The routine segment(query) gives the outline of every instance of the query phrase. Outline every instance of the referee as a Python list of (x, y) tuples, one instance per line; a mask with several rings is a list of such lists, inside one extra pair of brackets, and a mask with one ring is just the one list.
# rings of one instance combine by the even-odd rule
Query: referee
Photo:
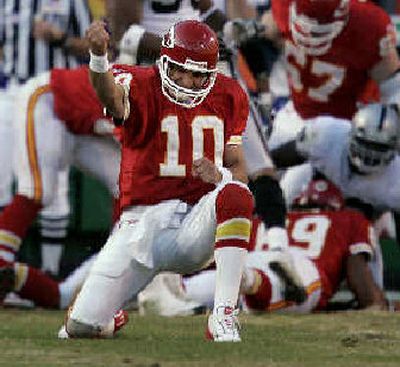
[[(85, 32), (92, 20), (87, 0), (0, 0), (0, 63), (3, 75), (3, 86), (0, 90), (0, 211), (11, 201), (11, 189), (13, 178), (13, 169), (18, 166), (13, 161), (13, 146), (18, 150), (18, 142), (13, 141), (13, 131), (24, 121), (14, 121), (15, 111), (18, 107), (14, 102), (19, 92), (19, 86), (31, 77), (54, 68), (73, 68), (86, 61), (88, 53), (87, 43), (84, 38)], [(66, 171), (59, 179), (57, 200), (50, 207), (43, 210), (41, 217), (42, 251), (42, 269), (57, 274), (62, 251), (62, 243), (65, 237), (69, 214), (68, 187), (68, 172)], [(0, 250), (4, 241), (0, 232)]]

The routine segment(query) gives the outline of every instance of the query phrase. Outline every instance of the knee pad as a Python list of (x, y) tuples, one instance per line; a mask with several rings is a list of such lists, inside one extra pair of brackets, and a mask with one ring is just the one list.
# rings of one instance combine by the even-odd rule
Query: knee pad
[(228, 183), (218, 194), (216, 202), (216, 210), (217, 222), (219, 223), (226, 220), (238, 217), (244, 217), (242, 218), (252, 219), (253, 212), (254, 208), (254, 202), (253, 197), (251, 193), (248, 188), (244, 184), (234, 183)]
[(218, 194), (216, 202), (216, 215), (217, 223), (215, 247), (233, 246), (237, 247), (248, 248), (251, 229), (251, 223), (254, 207), (253, 198), (248, 188), (244, 185), (234, 183), (230, 183), (225, 186)]

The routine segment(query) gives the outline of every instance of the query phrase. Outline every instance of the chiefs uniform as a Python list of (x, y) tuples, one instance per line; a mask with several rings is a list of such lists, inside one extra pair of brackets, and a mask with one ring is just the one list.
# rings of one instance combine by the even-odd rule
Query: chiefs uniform
[(294, 42), (290, 14), (294, 0), (272, 1), (272, 10), (275, 22), (285, 41), (284, 51), (292, 101), (287, 104), (277, 115), (274, 121), (274, 126), (269, 145), (271, 149), (294, 137), (307, 120), (323, 115), (333, 116), (339, 118), (351, 118), (355, 112), (357, 101), (365, 99), (364, 93), (369, 83), (371, 70), (389, 54), (396, 46), (394, 29), (389, 17), (383, 9), (371, 3), (357, 0), (350, 0), (350, 5), (347, 21), (342, 30), (331, 42), (329, 49), (320, 55), (308, 53)]
[[(86, 67), (82, 67), (76, 70), (56, 69), (32, 79), (24, 86), (20, 99), (21, 111), (18, 129), (19, 142), (18, 177), (18, 191), (40, 203), (46, 205), (51, 202), (56, 184), (56, 179), (58, 170), (68, 164), (73, 164), (95, 175), (104, 182), (113, 194), (117, 194), (116, 185), (119, 159), (118, 146), (110, 137), (94, 137), (96, 123), (100, 120), (104, 120), (101, 106), (91, 88)], [(102, 146), (100, 155), (90, 153), (91, 149), (98, 145)], [(107, 162), (107, 171), (101, 165)]]
[[(269, 251), (257, 251), (249, 253), (246, 267), (256, 269), (269, 279), (270, 285), (270, 291), (261, 290), (257, 296), (246, 296), (245, 301), (249, 309), (274, 311), (280, 309), (298, 312), (307, 312), (318, 309), (324, 309), (344, 278), (347, 257), (364, 252), (370, 258), (374, 255), (375, 241), (369, 221), (359, 212), (349, 209), (345, 209), (338, 211), (326, 211), (315, 209), (308, 211), (292, 211), (288, 213), (288, 228), (290, 252), (293, 256), (293, 264), (297, 268), (307, 290), (308, 298), (303, 304), (298, 305), (285, 301), (283, 296), (285, 287), (280, 278), (270, 269), (268, 264), (275, 259)], [(255, 250), (260, 250), (266, 247), (262, 238), (263, 231), (262, 224), (256, 221), (254, 226), (253, 235)]]
[(389, 16), (379, 7), (370, 2), (351, 0), (350, 8), (347, 23), (342, 32), (333, 40), (330, 48), (325, 54), (317, 56), (307, 54), (294, 44), (290, 30), (289, 10), (291, 1), (273, 1), (272, 10), (277, 24), (285, 39), (285, 54), (288, 67), (291, 94), (295, 108), (302, 118), (310, 118), (322, 114), (345, 118), (351, 118), (355, 111), (357, 100), (364, 89), (369, 79), (369, 72), (382, 58), (387, 52), (388, 48), (395, 45), (395, 39), (393, 35), (393, 28)]
[[(68, 333), (77, 337), (93, 337), (109, 335), (109, 326), (116, 309), (142, 289), (161, 271), (190, 273), (205, 267), (215, 256), (218, 274), (215, 290), (216, 309), (209, 318), (207, 331), (209, 338), (221, 341), (241, 341), (232, 310), (236, 306), (243, 266), (248, 247), (254, 200), (246, 184), (234, 179), (231, 172), (222, 165), (228, 163), (235, 176), (242, 177), (246, 174), (240, 146), (241, 138), (248, 116), (248, 102), (244, 92), (236, 81), (217, 73), (218, 47), (217, 36), (206, 24), (196, 21), (185, 21), (174, 24), (163, 38), (158, 67), (143, 68), (118, 65), (113, 67), (114, 81), (123, 88), (110, 84), (94, 83), (99, 96), (104, 92), (120, 94), (125, 103), (104, 103), (119, 115), (124, 115), (120, 180), (122, 215), (112, 234), (100, 252), (74, 305), (66, 326)], [(94, 24), (87, 32), (90, 43), (97, 39), (105, 45), (107, 41), (102, 24)], [(92, 69), (92, 77), (103, 81), (110, 78), (110, 74), (98, 73)], [(222, 179), (216, 174), (219, 169)], [(93, 297), (97, 306), (93, 308)], [(221, 322), (229, 327), (221, 327)]]
[(50, 88), (54, 97), (54, 111), (57, 116), (66, 126), (72, 133), (79, 135), (90, 135), (96, 133), (96, 122), (101, 119), (105, 120), (104, 116), (103, 109), (92, 87), (89, 82), (88, 70), (86, 66), (74, 70), (62, 69), (53, 69), (50, 74)]
[[(90, 87), (87, 68), (83, 67), (77, 70), (56, 70), (42, 74), (29, 80), (22, 88), (18, 100), (19, 109), (15, 120), (19, 122), (16, 126), (16, 163), (18, 187), (16, 196), (0, 217), (0, 246), (5, 258), (12, 260), (14, 253), (18, 251), (22, 239), (41, 208), (56, 203), (68, 214), (69, 207), (66, 186), (60, 184), (60, 179), (68, 181), (68, 177), (61, 173), (68, 172), (69, 165), (75, 165), (84, 171), (93, 175), (106, 185), (114, 197), (118, 195), (118, 178), (120, 154), (118, 144), (109, 136), (97, 136), (95, 130), (101, 125), (103, 130), (111, 134), (110, 122), (103, 120), (101, 107)], [(64, 188), (60, 194), (60, 188)]]
[(120, 179), (121, 206), (154, 204), (172, 198), (176, 198), (193, 205), (205, 194), (213, 189), (214, 185), (204, 183), (191, 175), (192, 164), (193, 160), (204, 156), (215, 162), (216, 166), (221, 166), (225, 145), (240, 143), (242, 131), (244, 130), (248, 112), (247, 96), (235, 80), (218, 74), (214, 87), (203, 103), (194, 108), (178, 108), (162, 94), (160, 76), (157, 67), (147, 68), (115, 66), (114, 73), (122, 83), (129, 79), (131, 117), (125, 122)]

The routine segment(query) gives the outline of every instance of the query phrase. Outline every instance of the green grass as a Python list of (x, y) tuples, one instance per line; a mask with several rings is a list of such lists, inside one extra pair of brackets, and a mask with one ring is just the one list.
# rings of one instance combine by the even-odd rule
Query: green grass
[(300, 367), (305, 366), (326, 367), (337, 366), (350, 367), (400, 366), (400, 315), (387, 313), (369, 312), (304, 315), (285, 315), (241, 316), (243, 327), (242, 336), (243, 342), (239, 344), (220, 344), (204, 341), (205, 316), (180, 318), (141, 317), (132, 312), (130, 322), (117, 338), (112, 340), (57, 340), (56, 335), (64, 314), (58, 311), (0, 310), (0, 365), (9, 367), (18, 366), (43, 367), (64, 366), (122, 366), (145, 367), (200, 366), (237, 366)]

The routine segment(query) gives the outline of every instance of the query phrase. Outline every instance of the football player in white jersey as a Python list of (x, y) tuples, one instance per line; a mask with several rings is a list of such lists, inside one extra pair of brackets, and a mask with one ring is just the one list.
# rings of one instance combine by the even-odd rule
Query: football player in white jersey
[[(346, 198), (357, 198), (371, 205), (377, 210), (381, 211), (392, 210), (400, 213), (400, 187), (392, 184), (400, 179), (400, 158), (397, 152), (400, 133), (400, 119), (397, 105), (387, 105), (375, 103), (366, 105), (359, 109), (352, 121), (327, 117), (319, 117), (317, 123), (307, 124), (298, 136), (296, 141), (286, 144), (287, 149), (291, 144), (300, 156), (309, 160), (309, 166), (323, 174), (341, 189)], [(286, 148), (272, 150), (272, 156), (282, 166), (282, 161), (276, 157)], [(291, 185), (293, 191), (296, 185)]]

